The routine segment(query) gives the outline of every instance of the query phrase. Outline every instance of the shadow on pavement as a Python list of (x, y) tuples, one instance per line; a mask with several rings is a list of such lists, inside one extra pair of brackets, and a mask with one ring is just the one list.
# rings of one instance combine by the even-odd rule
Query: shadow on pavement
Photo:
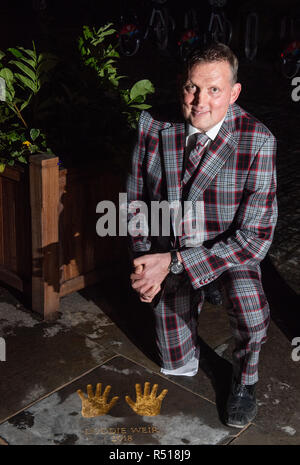
[(129, 264), (123, 263), (119, 270), (119, 272), (113, 279), (109, 278), (102, 281), (97, 286), (93, 286), (92, 293), (90, 288), (85, 290), (79, 291), (82, 296), (93, 300), (113, 322), (127, 337), (133, 344), (155, 363), (159, 365), (159, 356), (156, 350), (155, 337), (155, 323), (152, 311), (148, 305), (139, 301), (137, 294), (132, 290), (129, 277), (131, 272)]
[(226, 424), (225, 420), (226, 412), (225, 408), (230, 391), (232, 375), (232, 364), (222, 357), (220, 356), (199, 337), (200, 353), (200, 357), (199, 366), (209, 379), (215, 392), (215, 400), (218, 413), (220, 420), (223, 424)]
[(297, 336), (300, 336), (299, 302), (299, 295), (293, 290), (279, 273), (272, 263), (271, 259), (268, 255), (261, 263), (263, 285), (271, 310), (271, 318), (288, 339), (290, 340)]

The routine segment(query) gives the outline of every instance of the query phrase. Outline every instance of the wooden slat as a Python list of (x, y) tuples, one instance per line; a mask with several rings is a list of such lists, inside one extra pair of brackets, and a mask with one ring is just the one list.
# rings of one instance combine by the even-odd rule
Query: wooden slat
[(92, 285), (104, 278), (107, 274), (107, 270), (103, 269), (104, 270), (95, 270), (85, 275), (81, 275), (67, 281), (62, 284), (60, 288), (60, 298), (71, 293), (77, 291), (86, 287), (87, 286)]
[(4, 253), (4, 264), (7, 269), (17, 274), (17, 260), (16, 237), (16, 182), (12, 180), (7, 178), (3, 178), (2, 200), (3, 208), (3, 231)]
[(13, 288), (19, 290), (17, 291), (23, 292), (24, 290), (24, 286), (23, 281), (20, 277), (20, 276), (13, 272), (7, 269), (3, 266), (1, 264), (0, 269), (0, 280)]
[(60, 285), (66, 280), (65, 275), (64, 258), (65, 246), (64, 248), (63, 235), (64, 227), (63, 220), (65, 205), (64, 206), (65, 201), (66, 187), (66, 180), (67, 170), (62, 168), (59, 172), (59, 205), (58, 209), (59, 219), (59, 259), (60, 281)]
[(118, 195), (121, 184), (119, 175), (111, 174), (102, 174), (100, 169), (89, 169), (82, 171), (70, 168), (60, 171), (60, 193), (61, 205), (60, 209), (61, 213), (60, 222), (60, 244), (61, 248), (60, 259), (62, 273), (61, 274), (61, 284), (77, 277), (91, 272), (100, 266), (108, 264), (118, 252), (116, 248), (117, 239), (108, 237), (102, 238), (96, 235), (96, 224), (98, 217), (96, 213), (96, 206), (99, 201), (104, 200), (114, 200), (117, 205), (118, 199)]
[(32, 227), (32, 309), (42, 314), (46, 320), (54, 317), (59, 307), (59, 252), (58, 219), (59, 197), (59, 180), (58, 157), (47, 154), (33, 155), (30, 158), (30, 191)]
[(0, 176), (0, 265), (4, 265), (4, 221), (3, 202), (3, 196), (2, 191), (3, 181), (3, 177)]
[(64, 280), (68, 281), (78, 276), (82, 273), (81, 261), (81, 254), (85, 252), (81, 249), (85, 245), (81, 243), (82, 223), (81, 218), (84, 205), (81, 199), (82, 191), (82, 186), (78, 183), (74, 184), (69, 182), (68, 176), (67, 174), (66, 179), (65, 191), (61, 199), (63, 209), (60, 218), (60, 222), (61, 226), (60, 230), (61, 234), (60, 239), (63, 249), (63, 268)]
[[(31, 241), (30, 218), (29, 188), (28, 183), (28, 167), (19, 167), (6, 167), (5, 171), (0, 176), (0, 263), (2, 266), (1, 280), (7, 284), (20, 290), (20, 283), (29, 283), (31, 280)], [(23, 289), (27, 296), (31, 295), (31, 291), (27, 285)], [(16, 285), (12, 285), (15, 281)]]
[[(26, 166), (19, 182), (16, 183), (16, 205), (15, 212), (16, 216), (15, 220), (16, 228), (16, 245), (17, 267), (17, 273), (21, 278), (27, 282), (31, 281), (32, 267), (31, 259), (32, 257), (31, 224), (30, 196), (29, 187), (29, 167)], [(31, 293), (31, 290), (26, 289), (26, 293)]]
[(9, 167), (11, 166), (6, 166), (4, 172), (0, 175), (4, 178), (6, 178), (15, 181), (19, 182), (24, 171), (24, 168), (19, 166)]
[(104, 279), (108, 277), (112, 277), (116, 275), (119, 271), (121, 266), (125, 266), (126, 261), (122, 259), (117, 262), (112, 262), (108, 265), (101, 269), (97, 269), (84, 275), (79, 276), (63, 283), (60, 290), (60, 297), (62, 297), (72, 293), (99, 282)]

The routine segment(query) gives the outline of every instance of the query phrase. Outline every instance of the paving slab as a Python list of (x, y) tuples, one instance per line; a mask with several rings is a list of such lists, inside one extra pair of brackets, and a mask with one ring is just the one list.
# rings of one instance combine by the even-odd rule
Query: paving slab
[[(226, 413), (225, 409), (227, 400), (229, 394), (232, 375), (232, 367), (230, 353), (226, 359), (223, 355), (223, 350), (226, 351), (228, 346), (232, 346), (231, 340), (227, 344), (223, 344), (214, 350), (201, 339), (200, 340), (200, 359), (198, 372), (194, 377), (178, 376), (168, 376), (173, 382), (206, 399), (216, 405), (216, 410), (218, 414), (220, 421), (225, 424)], [(235, 432), (231, 434), (237, 434), (237, 429), (231, 429)]]
[(230, 443), (230, 445), (235, 445), (239, 446), (246, 445), (250, 446), (253, 445), (264, 445), (268, 446), (277, 445), (300, 445), (300, 438), (299, 434), (292, 428), (286, 427), (281, 430), (269, 432), (257, 426), (252, 424), (249, 428), (236, 438), (233, 439)]
[(292, 352), (294, 348), (291, 343), (274, 323), (270, 324), (268, 341), (262, 350), (260, 363), (261, 367), (260, 372), (260, 378), (258, 396), (258, 402), (261, 413), (255, 423), (266, 431), (277, 432), (283, 429), (294, 430), (297, 434), (299, 439), (300, 429), (300, 361), (292, 361)]
[(129, 279), (129, 270), (122, 269), (119, 275), (116, 275), (114, 280), (109, 279), (102, 282), (100, 286), (92, 286), (80, 292), (83, 297), (93, 303), (105, 313), (105, 314), (124, 335), (147, 357), (156, 363), (159, 363), (159, 359), (154, 342), (155, 340), (155, 322), (153, 312), (149, 305), (141, 302), (136, 293), (131, 290)]
[[(300, 444), (300, 361), (292, 361), (292, 352), (295, 348), (288, 339), (272, 320), (271, 321), (268, 332), (268, 340), (262, 347), (260, 355), (259, 372), (259, 380), (257, 386), (257, 393), (258, 413), (253, 423), (257, 429), (250, 433), (249, 440), (258, 440), (258, 435), (253, 434), (257, 431), (263, 434), (260, 443), (261, 445), (265, 440), (267, 444), (271, 443), (273, 436), (273, 444), (282, 443), (290, 444), (291, 442)], [(233, 347), (233, 342), (232, 340), (223, 356), (230, 357)]]
[[(300, 361), (292, 361), (292, 354), (293, 349), (299, 359), (299, 351), (279, 328), (272, 319), (268, 332), (268, 340), (262, 347), (259, 366), (259, 381), (257, 385), (258, 414), (250, 428), (256, 427), (249, 432), (249, 442), (256, 441), (260, 444), (288, 444), (300, 444)], [(169, 377), (174, 381), (196, 393), (200, 394), (212, 401), (216, 402), (220, 419), (224, 421), (225, 414), (224, 407), (229, 390), (231, 375), (231, 367), (232, 353), (234, 346), (234, 341), (231, 337), (226, 343), (212, 350), (203, 340), (201, 344), (201, 356), (199, 373), (195, 376), (190, 378), (186, 377)], [(245, 433), (239, 436), (239, 441), (242, 441)]]
[(0, 398), (6, 400), (0, 404), (0, 420), (7, 418), (48, 393), (67, 383), (115, 355), (114, 351), (107, 349), (86, 336), (75, 333), (71, 328), (54, 323), (41, 322), (37, 317), (23, 309), (17, 308), (12, 304), (1, 302), (0, 307), (0, 335), (5, 338), (6, 348), (6, 361), (2, 361), (0, 365)]
[[(122, 302), (111, 302), (105, 291), (105, 286), (97, 285), (86, 289), (82, 292), (73, 293), (61, 299), (59, 317), (56, 324), (71, 329), (76, 333), (87, 337), (106, 349), (133, 359), (154, 371), (159, 372), (160, 368), (158, 364), (153, 361), (145, 351), (143, 352), (134, 342), (145, 330), (143, 325), (141, 330), (137, 329), (136, 334), (132, 331), (127, 335), (120, 328), (126, 326), (126, 317), (132, 315), (134, 309), (127, 303), (127, 299), (122, 299)], [(140, 310), (141, 304), (136, 303), (136, 313)], [(145, 312), (145, 306), (142, 304), (142, 311)], [(130, 329), (130, 323), (126, 329)], [(120, 316), (116, 317), (119, 312)]]
[[(115, 356), (114, 358), (45, 398), (4, 422), (0, 426), (0, 437), (10, 445), (35, 444), (123, 444), (143, 445), (150, 444), (173, 445), (220, 444), (231, 439), (231, 428), (226, 427), (219, 421), (214, 404), (137, 364), (121, 356)], [(92, 385), (95, 393), (96, 383), (102, 383), (102, 394), (104, 386), (111, 385), (111, 390), (108, 401), (115, 396), (119, 397), (116, 404), (105, 415), (89, 418), (82, 416), (82, 402), (77, 392), (78, 388), (86, 393), (88, 384)], [(167, 392), (162, 402), (160, 410), (157, 415), (149, 416), (151, 409), (146, 411), (140, 410), (138, 414), (125, 400), (125, 396), (129, 395), (135, 404), (136, 396), (135, 384), (140, 383), (143, 395), (145, 382), (150, 382), (150, 388), (158, 384), (157, 397), (166, 388)]]

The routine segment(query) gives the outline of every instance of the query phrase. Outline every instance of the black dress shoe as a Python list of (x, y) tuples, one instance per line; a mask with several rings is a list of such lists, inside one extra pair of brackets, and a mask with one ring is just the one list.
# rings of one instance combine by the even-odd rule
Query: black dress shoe
[(233, 381), (230, 394), (227, 403), (227, 416), (226, 425), (238, 428), (242, 428), (247, 425), (255, 418), (257, 411), (256, 397), (255, 388), (256, 385), (243, 385)]

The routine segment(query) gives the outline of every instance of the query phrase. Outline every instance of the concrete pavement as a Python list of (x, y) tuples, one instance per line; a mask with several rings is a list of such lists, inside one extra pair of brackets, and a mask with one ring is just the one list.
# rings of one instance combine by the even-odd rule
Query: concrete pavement
[[(269, 329), (269, 339), (261, 351), (260, 378), (257, 392), (259, 409), (257, 417), (253, 423), (241, 430), (227, 427), (223, 421), (224, 407), (231, 375), (231, 361), (232, 339), (225, 308), (206, 303), (199, 319), (199, 335), (201, 339), (201, 362), (198, 374), (194, 378), (161, 376), (159, 367), (153, 359), (153, 336), (152, 319), (147, 305), (139, 303), (135, 296), (128, 294), (128, 282), (119, 276), (121, 286), (118, 293), (114, 293), (110, 282), (104, 282), (62, 298), (58, 320), (45, 323), (36, 315), (26, 309), (8, 290), (1, 288), (0, 303), (0, 329), (6, 343), (6, 361), (0, 362), (1, 376), (0, 398), (6, 400), (0, 404), (0, 435), (2, 443), (13, 444), (125, 444), (174, 444), (178, 445), (217, 444), (300, 444), (300, 361), (292, 361), (292, 342), (273, 319)], [(86, 392), (86, 385), (91, 383), (95, 389), (96, 382), (112, 386), (111, 396), (119, 396), (118, 404), (105, 416), (87, 419), (81, 416), (81, 401), (75, 390), (79, 388)], [(168, 393), (162, 403), (160, 415), (152, 417), (136, 415), (125, 402), (126, 394), (135, 400), (135, 384), (147, 382), (158, 384), (158, 393), (167, 388)], [(268, 281), (265, 286), (268, 293)]]

